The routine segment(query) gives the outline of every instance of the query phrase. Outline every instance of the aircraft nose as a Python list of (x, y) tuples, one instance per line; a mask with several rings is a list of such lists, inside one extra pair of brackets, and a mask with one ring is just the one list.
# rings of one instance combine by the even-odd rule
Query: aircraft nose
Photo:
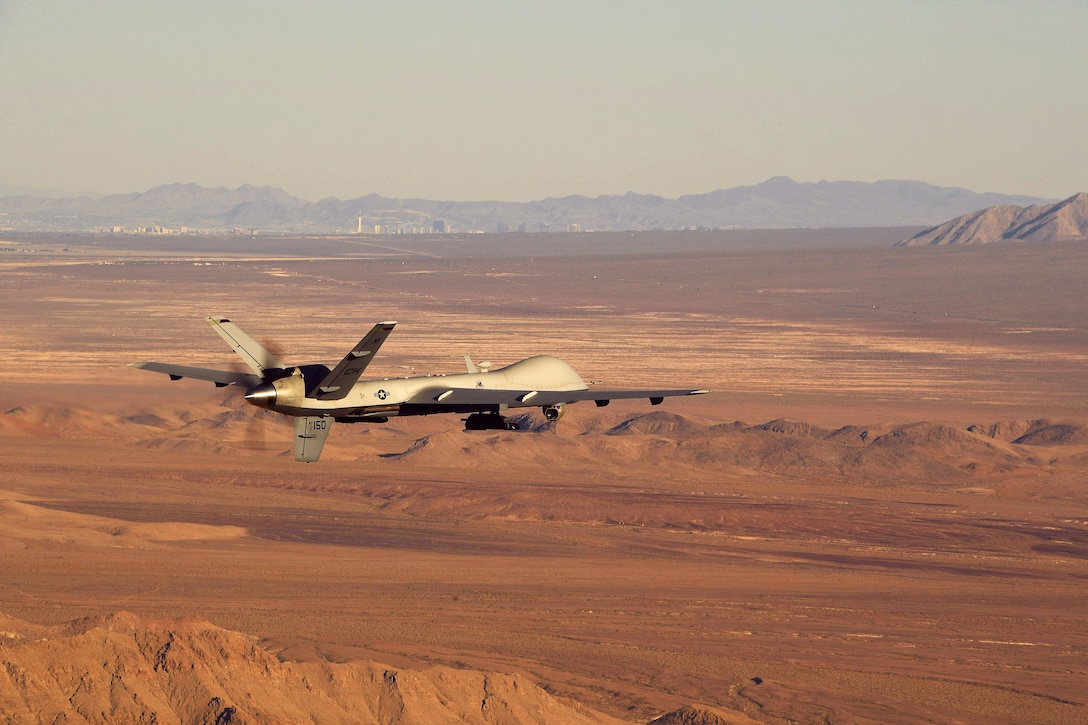
[(259, 407), (270, 409), (275, 405), (277, 398), (277, 392), (272, 383), (266, 382), (258, 385), (252, 388), (245, 393), (244, 398), (249, 403)]

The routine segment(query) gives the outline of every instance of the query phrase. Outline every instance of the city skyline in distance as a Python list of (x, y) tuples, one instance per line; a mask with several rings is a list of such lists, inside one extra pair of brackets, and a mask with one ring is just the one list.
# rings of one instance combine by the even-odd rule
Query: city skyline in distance
[(55, 199), (0, 195), (0, 229), (15, 231), (68, 231), (120, 233), (151, 233), (227, 231), (251, 233), (417, 233), (446, 232), (689, 230), (929, 226), (972, 211), (999, 205), (1036, 205), (1049, 200), (1030, 196), (983, 193), (910, 181), (800, 183), (785, 177), (774, 177), (763, 183), (674, 198), (632, 193), (591, 197), (572, 195), (525, 202), (428, 200), (397, 198), (371, 194), (349, 199), (326, 198), (315, 202), (298, 198), (277, 187), (246, 185), (233, 189), (176, 183), (161, 185), (141, 193)]

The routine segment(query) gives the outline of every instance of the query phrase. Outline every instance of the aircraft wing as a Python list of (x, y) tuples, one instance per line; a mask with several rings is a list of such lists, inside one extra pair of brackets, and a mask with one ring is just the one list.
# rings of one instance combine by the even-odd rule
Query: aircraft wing
[(706, 389), (654, 390), (620, 390), (592, 389), (565, 391), (505, 390), (467, 388), (447, 388), (435, 387), (422, 392), (405, 402), (411, 404), (456, 408), (471, 406), (507, 405), (512, 406), (545, 406), (591, 400), (601, 407), (616, 399), (630, 399), (645, 398), (655, 405), (661, 403), (665, 397), (687, 396), (709, 393)]
[[(576, 391), (577, 398), (566, 397), (562, 402), (572, 402), (588, 400), (595, 401), (598, 406), (602, 407), (612, 400), (623, 399), (632, 399), (647, 398), (654, 405), (660, 404), (665, 397), (677, 397), (707, 394), (712, 392), (708, 389), (651, 390), (623, 390), (589, 389), (584, 391)], [(569, 393), (559, 395), (571, 395)]]
[(157, 372), (169, 375), (171, 379), (191, 378), (210, 381), (215, 383), (219, 387), (230, 385), (236, 385), (247, 388), (251, 388), (261, 383), (261, 378), (254, 374), (218, 370), (157, 362), (140, 362), (130, 364), (130, 367)]
[(345, 398), (373, 358), (375, 354), (396, 325), (395, 321), (377, 323), (371, 330), (322, 381), (310, 395), (319, 400), (339, 400)]

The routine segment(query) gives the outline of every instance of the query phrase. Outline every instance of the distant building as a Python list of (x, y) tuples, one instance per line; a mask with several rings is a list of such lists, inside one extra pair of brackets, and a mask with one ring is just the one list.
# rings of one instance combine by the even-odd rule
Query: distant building
[(502, 222), (497, 223), (497, 232), (500, 234), (505, 234), (510, 232), (510, 228), (509, 224)]
[(432, 223), (432, 232), (437, 233), (448, 233), (448, 228), (446, 222), (443, 220), (434, 220)]

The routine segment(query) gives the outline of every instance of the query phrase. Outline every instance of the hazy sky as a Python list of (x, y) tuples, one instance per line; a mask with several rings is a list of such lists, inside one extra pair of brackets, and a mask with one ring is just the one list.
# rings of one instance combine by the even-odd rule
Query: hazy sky
[(784, 174), (798, 181), (916, 179), (939, 185), (1061, 198), (1088, 189), (1088, 2), (1077, 1), (927, 0), (908, 1), (640, 0), (282, 1), (0, 0), (0, 184), (96, 193), (143, 191), (162, 183), (195, 182), (206, 186), (273, 185), (310, 200), (368, 194), (458, 200), (529, 200), (571, 194), (651, 193), (671, 197), (760, 182)]

